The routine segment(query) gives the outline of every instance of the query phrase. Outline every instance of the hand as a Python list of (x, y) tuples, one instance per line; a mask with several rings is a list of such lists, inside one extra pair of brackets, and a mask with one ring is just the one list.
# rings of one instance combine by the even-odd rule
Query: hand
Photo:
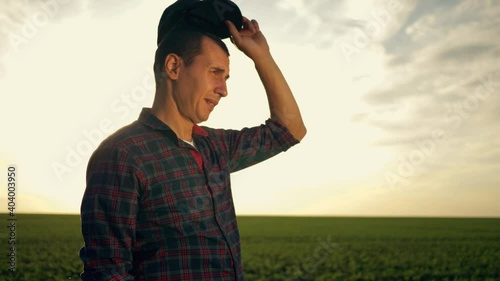
[(251, 59), (254, 61), (263, 56), (269, 54), (269, 47), (266, 39), (260, 30), (258, 23), (255, 19), (250, 21), (247, 17), (243, 17), (243, 27), (241, 31), (238, 31), (232, 22), (228, 21), (225, 22), (231, 34), (231, 40), (237, 47), (240, 50), (244, 53)]

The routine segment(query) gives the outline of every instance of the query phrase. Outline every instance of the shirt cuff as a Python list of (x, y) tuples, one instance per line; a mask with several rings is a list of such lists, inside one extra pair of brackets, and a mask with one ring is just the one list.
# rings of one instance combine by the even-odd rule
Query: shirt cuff
[(270, 118), (266, 121), (266, 125), (271, 131), (277, 142), (278, 141), (282, 147), (282, 151), (286, 151), (293, 146), (301, 142), (295, 138), (286, 127), (277, 121)]

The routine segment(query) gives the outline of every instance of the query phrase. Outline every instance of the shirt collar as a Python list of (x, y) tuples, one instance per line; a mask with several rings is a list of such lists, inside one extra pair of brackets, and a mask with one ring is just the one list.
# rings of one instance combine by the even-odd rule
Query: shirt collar
[(199, 135), (205, 137), (209, 136), (208, 135), (208, 132), (204, 129), (196, 124), (194, 124), (193, 127), (193, 135)]
[[(151, 112), (151, 108), (143, 108), (141, 112), (138, 120), (143, 124), (155, 130), (168, 131), (172, 131), (170, 132), (174, 133), (171, 128), (160, 120), (152, 113)], [(208, 134), (206, 130), (194, 123), (192, 133), (194, 135), (198, 135), (206, 137)]]

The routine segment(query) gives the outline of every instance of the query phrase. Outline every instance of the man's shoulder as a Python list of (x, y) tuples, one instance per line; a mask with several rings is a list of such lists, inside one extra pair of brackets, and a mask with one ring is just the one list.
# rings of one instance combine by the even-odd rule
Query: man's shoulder
[(151, 139), (152, 136), (154, 136), (154, 131), (148, 128), (138, 121), (134, 121), (134, 122), (119, 129), (104, 139), (98, 147), (96, 151), (105, 149), (130, 151), (135, 149), (142, 142), (147, 139)]

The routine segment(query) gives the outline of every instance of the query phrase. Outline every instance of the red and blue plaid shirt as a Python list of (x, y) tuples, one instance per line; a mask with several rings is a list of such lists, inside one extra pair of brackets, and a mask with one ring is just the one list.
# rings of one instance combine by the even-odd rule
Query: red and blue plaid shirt
[(172, 130), (152, 114), (149, 109), (143, 109), (138, 120), (118, 131), (102, 142), (89, 161), (87, 172), (87, 184), (81, 207), (82, 232), (85, 244), (79, 253), (84, 265), (82, 280), (184, 280), (243, 280), (243, 270), (241, 260), (240, 240), (230, 185), (230, 173), (243, 169), (285, 151), (298, 142), (285, 127), (270, 119), (263, 125), (238, 131), (193, 126), (193, 137), (197, 149), (177, 138)]

